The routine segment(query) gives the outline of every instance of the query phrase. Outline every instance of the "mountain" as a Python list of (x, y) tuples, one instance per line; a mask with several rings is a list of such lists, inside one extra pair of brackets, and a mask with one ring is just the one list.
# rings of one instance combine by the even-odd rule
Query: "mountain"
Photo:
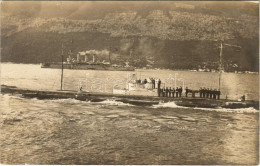
[[(60, 61), (61, 42), (65, 44), (66, 52), (72, 51), (73, 53), (89, 50), (108, 50), (112, 52), (112, 63), (122, 63), (128, 60), (131, 65), (138, 67), (145, 67), (149, 66), (155, 68), (186, 69), (209, 68), (216, 69), (218, 66), (220, 48), (219, 47), (221, 42), (225, 43), (230, 45), (224, 45), (223, 53), (225, 69), (230, 71), (235, 70), (243, 70), (258, 71), (259, 41), (259, 27), (258, 4), (247, 2), (164, 2), (157, 1), (147, 2), (93, 2), (89, 1), (63, 2), (2, 2), (1, 7), (1, 38), (2, 44), (1, 48), (2, 62), (33, 63), (37, 63), (49, 61)], [(107, 61), (109, 57), (100, 55), (98, 59)], [(241, 48), (232, 46), (234, 45), (240, 46)]]

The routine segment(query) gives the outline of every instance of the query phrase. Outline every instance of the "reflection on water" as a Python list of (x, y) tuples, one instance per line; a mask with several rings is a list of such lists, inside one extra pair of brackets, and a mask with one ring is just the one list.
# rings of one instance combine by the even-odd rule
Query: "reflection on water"
[(0, 140), (1, 151), (0, 155), (1, 163), (6, 164), (124, 164), (240, 164), (258, 164), (258, 130), (259, 112), (246, 109), (230, 112), (227, 110), (215, 110), (183, 108), (177, 108), (172, 104), (165, 106), (141, 107), (128, 105), (112, 101), (108, 101), (100, 103), (83, 102), (72, 99), (60, 100), (46, 100), (28, 99), (5, 95), (1, 95)]
[[(64, 88), (67, 90), (77, 90), (80, 83), (82, 84), (83, 90), (88, 90), (108, 92), (112, 92), (112, 87), (118, 84), (125, 88), (128, 75), (135, 73), (138, 78), (142, 79), (150, 77), (156, 77), (161, 79), (168, 86), (174, 86), (174, 80), (176, 74), (177, 79), (183, 78), (185, 85), (192, 89), (198, 89), (202, 87), (217, 89), (219, 85), (219, 77), (218, 73), (197, 72), (183, 71), (157, 70), (138, 70), (134, 72), (118, 71), (100, 71), (94, 70), (90, 71), (82, 70), (64, 70)], [(55, 90), (60, 89), (60, 78), (61, 70), (55, 69), (40, 68), (40, 65), (16, 64), (1, 64), (1, 84), (12, 85), (19, 87), (34, 89), (49, 89)], [(237, 99), (244, 95), (245, 95), (247, 99), (259, 100), (259, 76), (255, 74), (245, 74), (225, 73), (221, 73), (221, 88), (222, 98), (228, 97), (230, 99)], [(177, 86), (183, 86), (183, 80), (177, 80)]]

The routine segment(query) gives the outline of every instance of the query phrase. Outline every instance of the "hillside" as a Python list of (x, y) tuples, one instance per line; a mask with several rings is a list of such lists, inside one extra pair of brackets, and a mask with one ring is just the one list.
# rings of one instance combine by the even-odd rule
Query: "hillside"
[[(2, 2), (1, 22), (2, 62), (37, 63), (48, 61), (60, 61), (61, 42), (65, 43), (67, 53), (70, 49), (74, 53), (81, 51), (92, 50), (110, 50), (112, 54), (113, 63), (122, 63), (128, 60), (132, 66), (143, 67), (147, 66), (164, 68), (179, 69), (193, 69), (206, 67), (216, 69), (219, 58), (219, 45), (221, 41), (225, 43), (241, 46), (243, 48), (229, 47), (224, 47), (223, 51), (226, 70), (243, 70), (258, 71), (259, 22), (258, 11), (258, 4), (246, 2), (134, 2), (28, 2), (24, 3), (14, 2)], [(99, 56), (99, 60), (107, 60), (107, 57)]]

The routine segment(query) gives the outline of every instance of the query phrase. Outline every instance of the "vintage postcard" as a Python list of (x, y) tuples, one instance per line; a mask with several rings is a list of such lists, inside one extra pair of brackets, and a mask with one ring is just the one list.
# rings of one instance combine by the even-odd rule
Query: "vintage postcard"
[(1, 102), (0, 125), (0, 164), (17, 165), (31, 164), (64, 165), (255, 165), (259, 164), (259, 3), (250, 1), (47, 1), (1, 1)]

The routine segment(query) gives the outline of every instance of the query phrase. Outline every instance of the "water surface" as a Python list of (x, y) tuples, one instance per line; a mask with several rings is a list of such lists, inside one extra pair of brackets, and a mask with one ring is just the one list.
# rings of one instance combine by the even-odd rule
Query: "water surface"
[[(230, 164), (248, 164), (253, 165), (258, 164), (259, 148), (258, 142), (259, 138), (259, 111), (253, 108), (233, 109), (214, 109), (178, 107), (173, 102), (144, 107), (131, 105), (111, 100), (98, 103), (84, 102), (73, 99), (57, 100), (43, 100), (23, 98), (17, 96), (1, 95), (0, 140), (0, 164), (7, 164), (138, 164), (183, 164), (187, 165), (206, 164), (219, 164), (223, 165)], [(60, 85), (60, 70), (52, 69), (41, 69), (39, 65), (7, 64), (1, 64), (1, 84), (12, 85), (23, 88), (34, 89), (47, 89), (58, 90)], [(80, 78), (88, 80), (81, 85), (87, 90), (96, 90), (110, 92), (115, 83), (124, 86), (124, 82), (127, 78), (127, 72), (103, 71), (87, 71), (65, 70), (64, 89), (77, 90)], [(251, 99), (258, 99), (258, 75), (223, 73), (221, 85), (222, 93), (233, 99), (244, 93)], [(134, 72), (141, 78), (152, 76), (161, 78), (164, 82), (171, 75), (178, 73), (178, 77), (184, 79), (186, 85), (192, 88), (198, 88), (202, 86), (215, 88), (218, 84), (218, 74), (182, 71), (174, 71), (141, 70)], [(98, 84), (96, 78), (107, 81), (107, 87)], [(177, 81), (179, 87), (183, 82)], [(96, 83), (90, 87), (92, 81)]]

